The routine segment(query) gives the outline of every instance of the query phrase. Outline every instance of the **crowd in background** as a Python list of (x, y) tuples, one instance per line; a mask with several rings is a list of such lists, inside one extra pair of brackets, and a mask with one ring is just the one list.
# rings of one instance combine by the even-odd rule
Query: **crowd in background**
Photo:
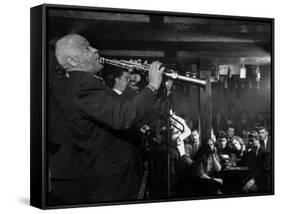
[[(198, 129), (193, 129), (190, 136), (184, 142), (184, 147), (181, 145), (177, 146), (180, 154), (180, 165), (179, 170), (182, 189), (184, 195), (214, 195), (228, 193), (239, 193), (266, 192), (271, 190), (271, 153), (272, 149), (270, 131), (270, 118), (263, 117), (266, 114), (258, 113), (255, 118), (249, 118), (246, 111), (242, 111), (237, 118), (236, 113), (237, 112), (233, 111), (224, 117), (221, 112), (216, 112), (215, 116), (212, 121), (212, 136), (207, 139), (200, 139)], [(225, 175), (231, 173), (231, 181)], [(228, 191), (232, 188), (234, 191)]]

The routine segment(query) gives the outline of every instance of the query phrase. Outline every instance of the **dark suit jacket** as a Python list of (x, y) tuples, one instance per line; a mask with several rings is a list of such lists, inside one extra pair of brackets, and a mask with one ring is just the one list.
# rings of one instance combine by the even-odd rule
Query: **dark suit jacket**
[(264, 147), (260, 147), (260, 148), (257, 153), (257, 154), (253, 151), (248, 152), (244, 155), (243, 160), (244, 164), (249, 167), (249, 172), (247, 178), (244, 180), (246, 181), (250, 179), (254, 178), (257, 185), (259, 191), (269, 191), (271, 187), (271, 175), (272, 171), (271, 162), (271, 153), (263, 148)]
[(150, 109), (156, 100), (154, 93), (148, 88), (143, 89), (139, 94), (130, 100), (124, 101), (117, 96), (113, 96), (111, 90), (104, 86), (103, 82), (88, 73), (76, 71), (71, 73), (71, 77), (60, 81), (54, 87), (49, 99), (49, 109), (48, 113), (49, 127), (49, 133), (48, 138), (50, 144), (54, 143), (60, 146), (58, 151), (50, 155), (50, 170), (54, 179), (69, 180), (73, 181), (79, 190), (76, 198), (80, 198), (84, 202), (110, 201), (136, 199), (139, 188), (139, 178), (136, 161), (135, 148), (133, 144), (127, 140), (124, 136), (117, 134), (116, 130), (127, 130), (143, 117)]
[(272, 141), (271, 143), (271, 139), (272, 138), (268, 137), (266, 146), (265, 150), (269, 152), (271, 152), (271, 145)]

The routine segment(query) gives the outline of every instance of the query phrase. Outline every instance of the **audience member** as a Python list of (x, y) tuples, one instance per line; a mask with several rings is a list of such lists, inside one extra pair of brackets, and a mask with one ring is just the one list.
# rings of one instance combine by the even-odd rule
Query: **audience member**
[(259, 138), (261, 146), (267, 151), (271, 151), (271, 140), (269, 136), (268, 135), (268, 130), (264, 127), (259, 127), (258, 130)]
[(236, 157), (241, 157), (243, 153), (245, 150), (245, 146), (243, 141), (242, 138), (238, 137), (239, 136), (234, 136), (231, 142), (228, 142), (227, 147), (228, 153), (231, 154), (232, 154), (232, 153), (236, 155)]
[(195, 130), (192, 130), (191, 134), (187, 140), (185, 141), (184, 146), (184, 155), (181, 156), (182, 159), (189, 167), (193, 162), (194, 157), (198, 150), (200, 144), (199, 133), (197, 129), (193, 129)]
[(220, 193), (220, 189), (222, 186), (223, 182), (224, 181), (220, 178), (213, 177), (215, 172), (217, 172), (221, 170), (220, 160), (216, 152), (216, 151), (213, 140), (209, 138), (204, 141), (203, 142), (194, 158), (193, 168), (194, 186), (196, 190), (195, 194), (206, 195), (214, 195)]
[(233, 138), (235, 135), (235, 127), (233, 125), (229, 125), (227, 128), (226, 132), (227, 134), (227, 141), (230, 142), (231, 142)]
[(271, 156), (270, 152), (266, 151), (264, 147), (261, 146), (258, 136), (254, 135), (251, 135), (249, 139), (250, 145), (250, 147), (243, 157), (243, 163), (247, 166), (249, 167), (249, 172), (247, 176), (245, 184), (243, 188), (244, 192), (263, 192), (270, 191), (271, 179)]
[(215, 145), (216, 145), (217, 151), (219, 155), (224, 154), (226, 154), (227, 137), (227, 135), (224, 131), (220, 131), (217, 138), (218, 138), (218, 139)]

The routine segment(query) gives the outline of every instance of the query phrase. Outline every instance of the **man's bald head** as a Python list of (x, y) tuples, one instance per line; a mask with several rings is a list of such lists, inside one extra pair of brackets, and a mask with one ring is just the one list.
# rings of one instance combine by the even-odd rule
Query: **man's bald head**
[(77, 34), (70, 34), (63, 37), (56, 42), (55, 52), (57, 60), (58, 60), (59, 64), (63, 66), (67, 71), (71, 71), (76, 70), (88, 72), (96, 72), (102, 68), (102, 66), (99, 62), (99, 56), (96, 49), (90, 46), (89, 42), (83, 37)]
[(65, 36), (60, 39), (56, 42), (56, 47), (55, 52), (58, 62), (65, 68), (66, 68), (70, 65), (67, 64), (67, 58), (76, 56), (79, 49), (78, 46), (79, 41), (81, 41), (85, 40), (83, 37), (77, 34), (72, 34)]

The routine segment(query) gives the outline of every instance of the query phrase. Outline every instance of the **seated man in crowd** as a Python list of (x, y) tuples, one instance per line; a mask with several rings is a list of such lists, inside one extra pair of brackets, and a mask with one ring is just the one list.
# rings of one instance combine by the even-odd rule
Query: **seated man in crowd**
[(250, 130), (250, 129), (245, 130), (247, 129), (243, 129), (242, 132), (242, 136), (241, 137), (245, 145), (245, 151), (247, 148), (249, 143), (248, 138), (249, 140)]
[(239, 137), (235, 135), (235, 127), (233, 125), (229, 125), (226, 131), (227, 135), (227, 141), (226, 150), (228, 150), (227, 153), (234, 153), (239, 156), (241, 156), (244, 149), (244, 145), (243, 140)]
[(244, 156), (248, 151), (252, 150), (252, 143), (254, 139), (254, 138), (258, 137), (258, 132), (256, 130), (252, 130), (250, 131), (249, 132), (247, 142), (247, 144), (245, 146), (245, 152)]
[(183, 160), (187, 165), (191, 165), (193, 162), (194, 157), (198, 150), (200, 143), (199, 135), (199, 131), (197, 129), (193, 129), (195, 130), (192, 130), (191, 134), (184, 142), (184, 147), (185, 149), (183, 154), (181, 154), (181, 157)]
[[(49, 97), (49, 104), (56, 107), (49, 109), (48, 116), (50, 121), (54, 121), (58, 111), (65, 119), (63, 123), (49, 123), (49, 143), (55, 142), (60, 145), (58, 151), (49, 157), (50, 161), (49, 168), (51, 173), (52, 189), (53, 194), (60, 198), (63, 202), (54, 201), (53, 203), (66, 204), (89, 203), (108, 201), (136, 200), (139, 190), (141, 178), (138, 173), (134, 144), (125, 141), (121, 135), (117, 135), (111, 130), (126, 130), (132, 127), (150, 111), (157, 99), (156, 93), (162, 81), (163, 69), (160, 62), (152, 62), (148, 74), (149, 83), (140, 93), (129, 100), (124, 100), (112, 96), (112, 90), (105, 86), (103, 80), (97, 74), (104, 66), (100, 64), (98, 50), (93, 48), (85, 38), (76, 34), (71, 34), (63, 37), (56, 42), (56, 58), (60, 65), (65, 69), (67, 74), (60, 85), (54, 87)], [(65, 137), (58, 138), (61, 129), (65, 129)]]
[[(141, 79), (140, 75), (131, 73), (127, 70), (125, 70), (121, 68), (114, 68), (110, 67), (104, 71), (103, 72), (103, 77), (105, 81), (105, 82), (109, 87), (113, 89), (114, 92), (118, 95), (125, 95), (121, 97), (130, 98), (131, 98), (135, 96), (138, 92), (139, 88), (137, 85), (141, 80)], [(109, 68), (110, 68), (110, 72), (109, 69)]]
[(229, 125), (226, 130), (227, 137), (227, 141), (230, 142), (231, 142), (233, 138), (235, 135), (235, 129), (234, 125)]
[(220, 155), (227, 154), (227, 135), (224, 131), (220, 131), (218, 135), (218, 139), (216, 145), (217, 151), (219, 156)]
[(268, 135), (268, 131), (265, 127), (261, 126), (263, 127), (259, 127), (258, 130), (259, 137), (261, 146), (267, 151), (271, 152), (271, 139)]
[(225, 132), (224, 131), (220, 131), (218, 137), (218, 139), (215, 145), (216, 145), (217, 152), (221, 160), (221, 164), (223, 168), (231, 166), (230, 165), (228, 152), (227, 141), (227, 136)]
[(112, 88), (114, 92), (118, 95), (121, 95), (125, 90), (129, 84), (130, 80), (130, 73), (128, 71), (124, 70), (116, 70), (116, 71), (112, 77), (113, 82), (113, 86)]
[(251, 132), (249, 139), (250, 146), (248, 150), (246, 152), (243, 157), (243, 163), (247, 166), (249, 167), (249, 172), (245, 180), (245, 185), (243, 189), (246, 192), (265, 192), (270, 191), (271, 187), (271, 153), (264, 148), (260, 143), (259, 138), (256, 132)]

